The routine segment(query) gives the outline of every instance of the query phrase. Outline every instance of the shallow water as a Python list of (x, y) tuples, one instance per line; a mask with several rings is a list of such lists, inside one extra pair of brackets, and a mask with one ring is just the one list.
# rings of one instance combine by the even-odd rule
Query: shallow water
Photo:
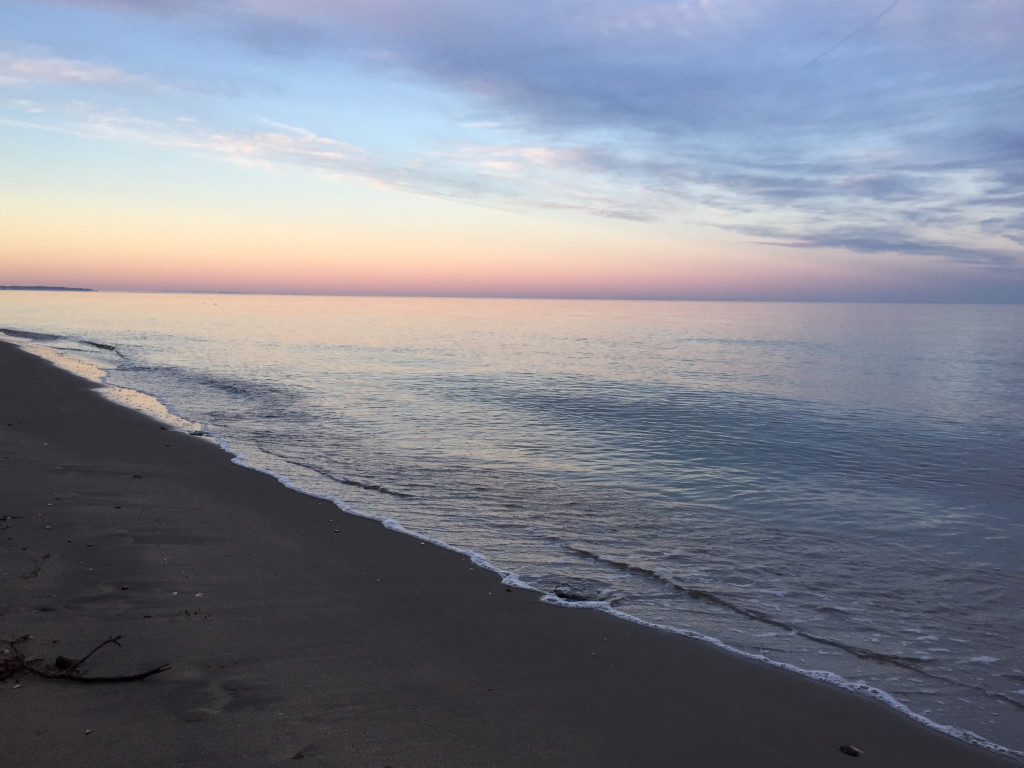
[(355, 510), (480, 555), (539, 589), (574, 599), (600, 600), (633, 617), (717, 638), (731, 647), (804, 669), (823, 670), (885, 690), (915, 712), (1018, 750), (1024, 748), (1024, 447), (1024, 306), (992, 306), (545, 301), (6, 292), (0, 295), (0, 327), (50, 336), (34, 341), (99, 365), (109, 384), (151, 394), (174, 413), (201, 425), (249, 463)]

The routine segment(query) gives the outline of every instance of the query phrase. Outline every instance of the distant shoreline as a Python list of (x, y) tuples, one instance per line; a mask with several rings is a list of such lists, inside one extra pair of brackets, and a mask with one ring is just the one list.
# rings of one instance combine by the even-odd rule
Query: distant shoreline
[(0, 286), (0, 290), (12, 290), (35, 291), (60, 291), (83, 292), (93, 292), (97, 289), (88, 288), (74, 287), (44, 286)]

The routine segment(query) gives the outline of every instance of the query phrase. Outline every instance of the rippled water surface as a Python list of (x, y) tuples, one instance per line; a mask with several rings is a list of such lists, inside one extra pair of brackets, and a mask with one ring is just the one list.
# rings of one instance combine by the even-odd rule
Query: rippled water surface
[(717, 638), (732, 647), (805, 669), (822, 669), (887, 691), (919, 714), (1024, 750), (1024, 343), (1024, 306), (979, 306), (543, 301), (4, 292), (0, 297), (0, 325), (16, 334), (51, 334), (35, 341), (92, 361), (106, 370), (106, 383), (150, 393), (178, 415), (200, 423), (250, 463), (365, 514), (392, 519), (413, 531), (480, 554), (538, 588), (571, 599), (602, 600), (631, 616)]

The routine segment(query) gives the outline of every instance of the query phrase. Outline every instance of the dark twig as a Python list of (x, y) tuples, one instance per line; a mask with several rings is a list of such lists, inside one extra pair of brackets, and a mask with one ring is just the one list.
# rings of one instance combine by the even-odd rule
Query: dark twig
[(26, 671), (46, 679), (68, 680), (83, 683), (113, 683), (138, 681), (172, 668), (168, 663), (159, 667), (140, 673), (129, 675), (90, 677), (68, 672), (51, 673), (29, 666), (25, 667)]
[(17, 643), (28, 640), (30, 636), (26, 635), (8, 642), (13, 657), (0, 661), (0, 680), (4, 680), (26, 672), (50, 680), (65, 680), (82, 683), (118, 683), (142, 680), (171, 668), (168, 663), (153, 669), (136, 674), (109, 676), (88, 676), (77, 672), (78, 668), (101, 648), (111, 643), (120, 646), (121, 636), (112, 637), (102, 642), (79, 660), (69, 665), (59, 656), (56, 664), (41, 668), (35, 665), (42, 660), (38, 657), (28, 658), (17, 648)]
[(74, 673), (76, 669), (93, 655), (101, 648), (108, 644), (112, 643), (120, 647), (119, 641), (122, 636), (117, 636), (109, 638), (98, 645), (82, 658), (72, 664), (66, 671), (68, 673)]

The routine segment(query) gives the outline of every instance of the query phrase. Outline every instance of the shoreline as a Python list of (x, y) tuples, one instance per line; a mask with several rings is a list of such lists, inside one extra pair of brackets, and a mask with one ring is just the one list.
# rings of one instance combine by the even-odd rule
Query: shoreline
[(307, 758), (338, 765), (708, 765), (843, 765), (851, 758), (838, 747), (853, 744), (872, 765), (1006, 766), (1020, 763), (926, 727), (880, 702), (678, 634), (626, 622), (600, 611), (562, 610), (539, 600), (539, 593), (501, 585), (499, 576), (451, 550), (432, 545), (285, 486), (270, 474), (242, 467), (211, 442), (174, 431), (99, 396), (95, 386), (7, 343), (0, 345), (5, 504), (6, 562), (2, 641), (31, 633), (26, 654), (77, 656), (111, 635), (123, 635), (122, 648), (105, 649), (86, 666), (100, 675), (170, 663), (173, 669), (144, 682), (113, 686), (80, 686), (29, 678), (0, 684), (9, 702), (0, 750), (17, 764), (262, 765)]
[[(801, 666), (730, 645), (716, 637), (681, 626), (651, 621), (618, 609), (605, 602), (565, 599), (523, 581), (519, 574), (490, 562), (487, 557), (469, 548), (461, 548), (427, 534), (411, 529), (396, 519), (364, 512), (339, 497), (310, 490), (290, 476), (264, 467), (231, 445), (229, 439), (205, 431), (203, 423), (191, 422), (172, 412), (156, 397), (150, 394), (105, 383), (107, 369), (102, 365), (79, 357), (71, 350), (57, 349), (38, 342), (32, 332), (0, 330), (14, 338), (0, 337), (0, 341), (8, 341), (28, 352), (93, 383), (103, 398), (155, 419), (168, 428), (201, 437), (218, 446), (239, 466), (267, 475), (295, 492), (331, 503), (347, 514), (376, 522), (393, 531), (464, 556), (478, 566), (499, 576), (503, 584), (533, 592), (541, 601), (560, 607), (601, 611), (621, 621), (707, 643), (733, 654), (874, 699), (929, 728), (983, 749), (1024, 763), (1024, 753), (980, 735), (967, 728), (950, 724), (944, 725), (917, 711), (884, 688), (874, 686), (854, 677), (845, 677), (832, 671), (811, 666)], [(123, 358), (122, 353), (110, 344), (78, 339), (77, 343), (110, 351)]]
[[(1024, 754), (987, 739), (969, 730), (936, 722), (917, 712), (885, 690), (862, 682), (854, 682), (831, 671), (800, 667), (731, 646), (715, 637), (684, 628), (649, 621), (618, 609), (603, 601), (565, 599), (524, 582), (517, 573), (496, 566), (481, 554), (470, 549), (463, 549), (431, 536), (411, 530), (395, 519), (363, 513), (337, 497), (307, 491), (290, 478), (260, 467), (243, 454), (232, 449), (227, 441), (210, 433), (203, 431), (190, 433), (203, 437), (217, 445), (240, 467), (269, 476), (294, 492), (330, 503), (344, 514), (374, 522), (400, 535), (408, 536), (428, 545), (438, 547), (466, 558), (474, 565), (497, 576), (502, 585), (535, 594), (540, 602), (565, 609), (592, 610), (646, 629), (682, 637), (712, 646), (726, 653), (838, 688), (843, 691), (872, 699), (927, 728), (993, 754), (1005, 756), (1024, 764)], [(168, 412), (169, 419), (184, 421), (181, 417)], [(115, 402), (131, 407), (126, 401), (110, 398)], [(144, 410), (152, 419), (164, 420)]]

